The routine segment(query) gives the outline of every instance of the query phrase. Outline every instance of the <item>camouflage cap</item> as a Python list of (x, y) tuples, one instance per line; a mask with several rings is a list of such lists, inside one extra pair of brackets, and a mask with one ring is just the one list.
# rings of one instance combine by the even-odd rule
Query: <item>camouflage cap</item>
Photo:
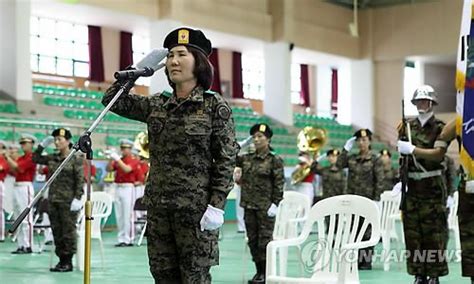
[(353, 136), (355, 136), (357, 139), (363, 137), (367, 137), (371, 138), (372, 136), (372, 132), (368, 129), (359, 129), (359, 130), (355, 132)]
[(196, 48), (201, 51), (207, 56), (211, 55), (212, 50), (212, 46), (210, 40), (205, 37), (204, 33), (200, 30), (196, 30), (189, 28), (185, 27), (181, 27), (169, 33), (164, 40), (163, 47), (170, 50), (176, 46), (180, 45), (189, 46)]
[(51, 135), (54, 137), (61, 136), (68, 140), (70, 140), (72, 138), (72, 134), (71, 133), (68, 129), (62, 128), (58, 128), (53, 131)]
[(32, 135), (27, 133), (23, 133), (20, 138), (19, 141), (20, 144), (24, 143), (29, 142), (34, 144), (36, 141), (37, 140), (35, 136)]
[(331, 149), (327, 151), (326, 154), (327, 156), (332, 155), (338, 156), (340, 153), (341, 152), (337, 149)]
[(266, 124), (264, 123), (260, 123), (262, 124), (256, 124), (251, 127), (250, 132), (249, 130), (250, 135), (254, 135), (257, 131), (263, 133), (267, 138), (271, 138), (273, 136), (273, 132), (270, 127)]

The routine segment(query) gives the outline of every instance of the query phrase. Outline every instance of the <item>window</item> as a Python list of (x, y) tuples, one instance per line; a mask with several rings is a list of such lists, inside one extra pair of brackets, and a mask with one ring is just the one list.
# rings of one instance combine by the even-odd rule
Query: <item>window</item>
[(89, 57), (88, 30), (87, 26), (53, 19), (43, 18), (33, 16), (30, 19), (30, 37), (31, 71), (36, 72), (67, 76), (85, 77), (89, 77)]
[(259, 56), (242, 54), (242, 78), (244, 98), (250, 99), (263, 100), (264, 98), (264, 62), (263, 58)]
[[(263, 100), (265, 92), (264, 87), (264, 61), (262, 57), (251, 55), (242, 54), (242, 75), (244, 98), (250, 99)], [(300, 98), (301, 86), (301, 72), (299, 64), (291, 64), (291, 102), (294, 104), (303, 104)]]
[(300, 95), (301, 93), (301, 71), (300, 64), (291, 64), (291, 100), (292, 104), (296, 104), (300, 105), (304, 103), (303, 102)]
[(418, 115), (417, 108), (411, 102), (412, 97), (415, 90), (422, 84), (421, 75), (421, 71), (420, 62), (407, 62), (404, 71), (404, 110), (406, 116), (414, 116)]
[[(132, 46), (133, 60), (133, 64), (135, 65), (142, 60), (142, 58), (146, 56), (150, 51), (150, 38), (142, 35), (132, 35)], [(150, 84), (150, 78), (148, 77), (140, 77), (136, 82), (137, 85), (142, 85), (149, 86)]]

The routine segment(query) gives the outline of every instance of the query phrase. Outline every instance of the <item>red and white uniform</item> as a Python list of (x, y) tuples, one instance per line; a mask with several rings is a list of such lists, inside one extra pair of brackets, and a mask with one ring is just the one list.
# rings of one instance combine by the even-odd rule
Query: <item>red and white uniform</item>
[(128, 173), (124, 172), (115, 161), (112, 162), (112, 166), (115, 171), (115, 183), (116, 187), (115, 202), (115, 209), (118, 231), (118, 242), (121, 243), (132, 244), (135, 236), (134, 222), (135, 218), (133, 209), (135, 200), (135, 185), (137, 173), (139, 166), (139, 160), (130, 155), (122, 158), (121, 160), (133, 169)]
[(4, 157), (0, 155), (0, 240), (3, 241), (5, 236), (5, 224), (4, 219), (5, 221), (4, 210), (5, 186), (4, 183), (6, 177), (9, 171), (9, 167), (7, 162), (5, 158)]
[[(17, 218), (21, 213), (29, 204), (33, 200), (34, 196), (33, 180), (36, 173), (36, 165), (32, 159), (32, 153), (28, 153), (18, 158), (16, 162), (18, 166), (14, 172), (15, 174), (15, 180), (13, 192), (13, 196), (14, 214)], [(17, 242), (17, 248), (32, 248), (33, 240), (33, 215), (31, 212), (23, 221), (23, 222), (18, 229)]]
[(305, 179), (301, 182), (295, 185), (295, 190), (300, 193), (305, 194), (309, 199), (311, 204), (313, 203), (314, 195), (314, 189), (313, 182), (315, 178), (315, 175), (311, 173), (309, 175), (305, 177)]
[[(140, 160), (139, 165), (138, 163), (137, 171), (135, 187), (135, 200), (134, 205), (138, 198), (140, 198), (144, 196), (144, 194), (146, 179), (149, 169), (149, 165), (147, 161), (145, 160)], [(144, 211), (136, 211), (135, 214), (135, 218), (138, 219), (144, 216)]]

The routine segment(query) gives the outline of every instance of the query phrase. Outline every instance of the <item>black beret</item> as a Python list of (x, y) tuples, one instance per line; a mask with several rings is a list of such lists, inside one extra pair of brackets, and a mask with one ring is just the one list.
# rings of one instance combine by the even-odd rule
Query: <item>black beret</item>
[(205, 37), (204, 33), (200, 30), (196, 30), (189, 28), (185, 27), (181, 27), (169, 33), (164, 40), (163, 47), (170, 50), (176, 46), (180, 45), (191, 46), (203, 52), (207, 56), (211, 55), (212, 50), (212, 46), (210, 40)]
[(72, 137), (72, 135), (70, 131), (64, 128), (58, 128), (53, 131), (51, 135), (54, 137), (61, 136), (68, 140), (70, 140)]
[(355, 138), (367, 137), (371, 138), (372, 136), (372, 132), (368, 129), (361, 129), (357, 131), (356, 131), (353, 136), (357, 137)]
[(391, 157), (391, 152), (387, 149), (382, 149), (380, 152), (380, 153), (382, 156), (387, 155), (390, 157)]
[(341, 152), (337, 149), (332, 149), (328, 150), (326, 154), (327, 156), (332, 155), (336, 155), (337, 157), (340, 153)]
[(267, 138), (271, 138), (273, 136), (273, 132), (271, 129), (267, 124), (263, 123), (261, 124), (256, 124), (251, 127), (250, 131), (250, 135), (254, 135), (257, 131), (263, 133)]

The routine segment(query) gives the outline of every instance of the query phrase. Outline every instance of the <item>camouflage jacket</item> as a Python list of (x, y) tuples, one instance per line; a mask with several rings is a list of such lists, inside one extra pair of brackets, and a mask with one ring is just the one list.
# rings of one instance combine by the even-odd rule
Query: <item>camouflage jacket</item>
[(240, 206), (249, 209), (254, 209), (267, 210), (273, 202), (277, 206), (283, 197), (284, 175), (283, 160), (273, 152), (267, 151), (262, 153), (249, 153), (242, 156), (238, 156), (237, 161), (237, 167), (242, 168), (242, 175), (240, 180), (241, 190), (241, 199)]
[(458, 172), (455, 165), (454, 160), (450, 157), (446, 155), (445, 156), (442, 162), (441, 161), (443, 168), (443, 177), (447, 190), (447, 194), (452, 196), (457, 189), (457, 180)]
[(339, 156), (336, 165), (340, 168), (348, 168), (347, 193), (363, 196), (376, 201), (380, 201), (380, 195), (383, 191), (383, 185), (384, 175), (382, 162), (374, 153), (370, 153), (363, 158), (359, 153), (355, 154), (350, 154), (344, 149)]
[(398, 170), (396, 170), (392, 168), (386, 169), (384, 168), (383, 190), (384, 191), (390, 191), (392, 190), (394, 185), (398, 182)]
[[(441, 132), (445, 124), (444, 122), (438, 119), (433, 115), (425, 124), (423, 127), (417, 118), (412, 118), (408, 120), (410, 125), (411, 135), (412, 144), (418, 147), (423, 148), (433, 148), (434, 144)], [(417, 162), (422, 166), (428, 171), (439, 170), (443, 168), (440, 162), (417, 158)], [(420, 172), (423, 170), (416, 167), (412, 157), (409, 155), (409, 165), (408, 172)], [(403, 136), (404, 126), (400, 129), (399, 138)]]
[[(49, 202), (61, 202), (70, 203), (74, 198), (81, 199), (83, 192), (84, 177), (83, 158), (78, 155), (74, 155), (71, 159), (65, 166), (56, 178), (50, 185), (48, 192), (48, 198)], [(33, 154), (33, 161), (38, 164), (46, 165), (48, 169), (48, 179), (56, 170), (64, 160), (58, 153), (54, 154), (42, 155), (43, 150), (43, 146), (38, 146), (36, 150)]]
[(335, 165), (334, 167), (330, 166), (323, 167), (319, 166), (318, 162), (314, 161), (311, 166), (311, 171), (312, 173), (320, 175), (322, 179), (323, 194), (323, 198), (326, 198), (338, 195), (341, 195), (345, 193), (346, 179), (343, 169), (339, 168)]
[[(167, 205), (177, 208), (192, 206), (200, 208), (210, 205), (223, 209), (228, 194), (233, 186), (233, 173), (238, 147), (235, 137), (234, 123), (230, 107), (221, 95), (196, 87), (187, 99), (180, 100), (173, 94), (166, 92), (150, 96), (128, 94), (128, 91), (121, 95), (111, 109), (115, 113), (127, 118), (147, 123), (148, 131), (150, 155), (150, 169), (145, 191), (145, 201), (149, 206), (158, 205)], [(106, 92), (102, 100), (103, 105), (109, 103), (120, 87), (119, 82), (115, 82)]]

